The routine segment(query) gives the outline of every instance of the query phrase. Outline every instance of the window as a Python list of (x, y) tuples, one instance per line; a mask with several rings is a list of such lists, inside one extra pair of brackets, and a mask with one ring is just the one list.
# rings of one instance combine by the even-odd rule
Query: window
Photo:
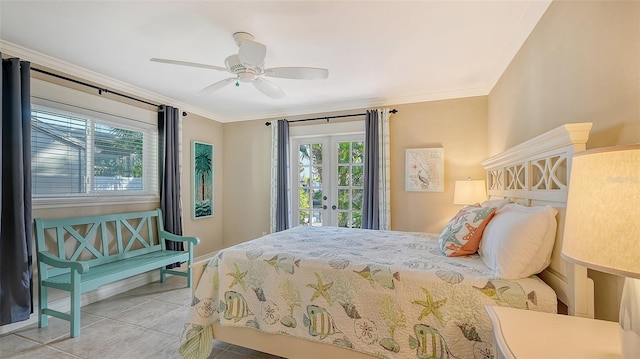
[(32, 135), (32, 191), (34, 199), (45, 198), (54, 199), (105, 196), (157, 196), (158, 189), (157, 180), (157, 127), (150, 124), (90, 110), (57, 104), (51, 107), (34, 104), (32, 111), (31, 131)]

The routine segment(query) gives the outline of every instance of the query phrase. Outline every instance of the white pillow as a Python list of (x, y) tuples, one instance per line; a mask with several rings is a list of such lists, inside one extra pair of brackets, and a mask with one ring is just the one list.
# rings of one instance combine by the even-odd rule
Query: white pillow
[(490, 207), (496, 207), (497, 210), (499, 210), (503, 207), (509, 204), (510, 204), (510, 200), (507, 198), (504, 199), (488, 200), (481, 203), (480, 206), (485, 208)]
[(516, 279), (525, 278), (543, 271), (550, 263), (550, 259), (554, 244), (557, 226), (556, 218), (557, 210), (550, 206), (541, 206), (527, 207), (516, 204), (509, 204), (498, 210), (493, 218), (485, 228), (478, 252), (484, 262), (498, 277), (506, 279)]

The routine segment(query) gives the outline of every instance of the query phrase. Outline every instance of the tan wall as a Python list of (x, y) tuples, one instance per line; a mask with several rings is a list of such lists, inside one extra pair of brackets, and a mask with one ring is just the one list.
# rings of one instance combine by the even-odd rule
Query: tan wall
[[(489, 156), (564, 123), (577, 122), (593, 122), (593, 127), (587, 147), (592, 148), (640, 142), (640, 1), (554, 1), (489, 96)], [(595, 281), (595, 314), (598, 319), (617, 320), (622, 280), (617, 277), (590, 270), (590, 275)]]
[(224, 163), (225, 167), (224, 178), (225, 185), (223, 199), (225, 206), (225, 221), (223, 233), (225, 247), (253, 239), (270, 232), (270, 168), (271, 146), (271, 128), (264, 125), (264, 120), (229, 123), (224, 125)]
[(104, 205), (96, 206), (92, 205), (60, 208), (47, 208), (33, 209), (32, 214), (33, 218), (56, 219), (87, 216), (92, 216), (130, 212), (153, 210), (159, 207), (159, 203), (142, 203), (140, 204), (124, 204)]
[[(195, 256), (202, 256), (223, 248), (223, 222), (225, 210), (223, 197), (224, 179), (224, 156), (223, 125), (219, 122), (192, 114), (182, 118), (182, 158), (181, 195), (183, 210), (183, 231), (184, 235), (196, 236), (201, 239), (201, 243), (195, 247)], [(213, 145), (214, 158), (213, 162), (214, 184), (214, 201), (213, 216), (196, 219), (192, 219), (192, 183), (191, 146), (192, 141), (205, 142)]]
[[(487, 96), (419, 103), (394, 106), (400, 111), (391, 117), (390, 123), (391, 167), (391, 225), (393, 230), (440, 233), (445, 225), (462, 206), (452, 204), (455, 180), (463, 180), (469, 177), (473, 179), (484, 179), (485, 175), (479, 162), (487, 158)], [(443, 147), (445, 160), (444, 177), (445, 181), (444, 192), (405, 192), (405, 149), (410, 148), (427, 148), (429, 147)]]
[[(391, 116), (390, 126), (391, 138), (391, 182), (392, 230), (439, 232), (460, 207), (452, 204), (454, 181), (471, 177), (475, 179), (485, 178), (479, 162), (486, 158), (487, 108), (487, 97), (470, 98), (394, 106), (400, 113)], [(269, 215), (271, 129), (264, 126), (264, 120), (224, 124), (225, 144), (225, 191), (223, 196), (225, 205), (224, 245), (228, 246), (258, 237), (264, 232), (269, 232)], [(445, 193), (404, 192), (404, 164), (405, 148), (445, 147)]]

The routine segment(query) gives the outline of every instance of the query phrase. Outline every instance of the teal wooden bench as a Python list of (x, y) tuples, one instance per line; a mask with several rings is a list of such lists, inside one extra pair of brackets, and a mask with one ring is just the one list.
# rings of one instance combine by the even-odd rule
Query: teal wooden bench
[[(193, 261), (193, 246), (201, 242), (197, 237), (178, 236), (165, 231), (163, 226), (161, 209), (151, 211), (48, 220), (38, 218), (34, 220), (39, 277), (38, 281), (39, 327), (43, 328), (48, 326), (48, 316), (53, 316), (70, 322), (70, 336), (75, 337), (80, 335), (80, 303), (82, 293), (94, 290), (103, 285), (156, 269), (160, 269), (160, 279), (164, 284), (167, 273), (187, 277), (187, 287), (192, 286), (192, 270), (189, 266)], [(65, 313), (48, 308), (47, 293), (48, 287), (70, 292), (70, 314)], [(186, 242), (186, 251), (166, 250), (165, 240), (177, 242)], [(178, 262), (188, 262), (187, 271), (167, 270), (166, 266)]]

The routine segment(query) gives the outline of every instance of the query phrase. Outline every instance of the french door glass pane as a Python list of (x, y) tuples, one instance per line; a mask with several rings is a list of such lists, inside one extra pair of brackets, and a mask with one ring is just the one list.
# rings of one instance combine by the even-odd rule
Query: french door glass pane
[(303, 145), (299, 145), (299, 153), (298, 157), (299, 159), (299, 163), (301, 166), (310, 164), (309, 163), (310, 159), (309, 152), (310, 154), (310, 146), (307, 144)]
[(352, 217), (353, 215), (352, 222), (352, 228), (361, 228), (362, 226), (361, 221), (362, 223), (362, 212), (360, 211), (356, 211), (358, 212), (352, 212)]
[(322, 212), (320, 211), (312, 211), (311, 225), (314, 226), (322, 226)]
[(360, 211), (362, 210), (363, 196), (363, 189), (353, 189), (352, 192), (352, 209), (355, 210)]
[(300, 186), (307, 187), (309, 187), (310, 182), (309, 167), (301, 167), (299, 176), (300, 178)]
[(312, 181), (313, 188), (314, 187), (321, 187), (322, 185), (322, 167), (320, 166), (313, 166), (311, 167), (313, 183)]
[(349, 195), (350, 190), (348, 189), (339, 189), (338, 192), (338, 209), (341, 210), (349, 210), (350, 194)]
[(350, 178), (350, 169), (348, 165), (344, 166), (340, 165), (342, 166), (338, 166), (338, 186), (349, 186)]
[(298, 160), (299, 181), (298, 186), (298, 225), (322, 225), (323, 188), (322, 161), (322, 144), (307, 143), (298, 145), (298, 152), (297, 156)]
[(363, 163), (364, 151), (364, 142), (353, 142), (351, 143), (352, 147), (352, 163), (356, 164), (360, 164)]
[(351, 158), (350, 157), (350, 142), (340, 142), (338, 145), (338, 163), (342, 164), (343, 163), (349, 163)]
[(322, 165), (322, 144), (311, 144), (313, 161), (315, 164)]
[(310, 218), (310, 211), (305, 211), (301, 210), (300, 212), (299, 210), (299, 225), (308, 225)]
[(339, 211), (338, 214), (338, 227), (350, 227), (349, 224), (349, 213), (345, 211)]
[(310, 208), (310, 204), (309, 195), (310, 194), (309, 189), (300, 188), (299, 193), (299, 200), (300, 206), (298, 206), (302, 209), (308, 209)]
[(363, 186), (363, 166), (361, 165), (353, 165), (352, 168), (352, 176), (353, 186)]
[(322, 190), (320, 189), (314, 189), (313, 192), (313, 198), (312, 205), (314, 209), (321, 209), (322, 207)]

